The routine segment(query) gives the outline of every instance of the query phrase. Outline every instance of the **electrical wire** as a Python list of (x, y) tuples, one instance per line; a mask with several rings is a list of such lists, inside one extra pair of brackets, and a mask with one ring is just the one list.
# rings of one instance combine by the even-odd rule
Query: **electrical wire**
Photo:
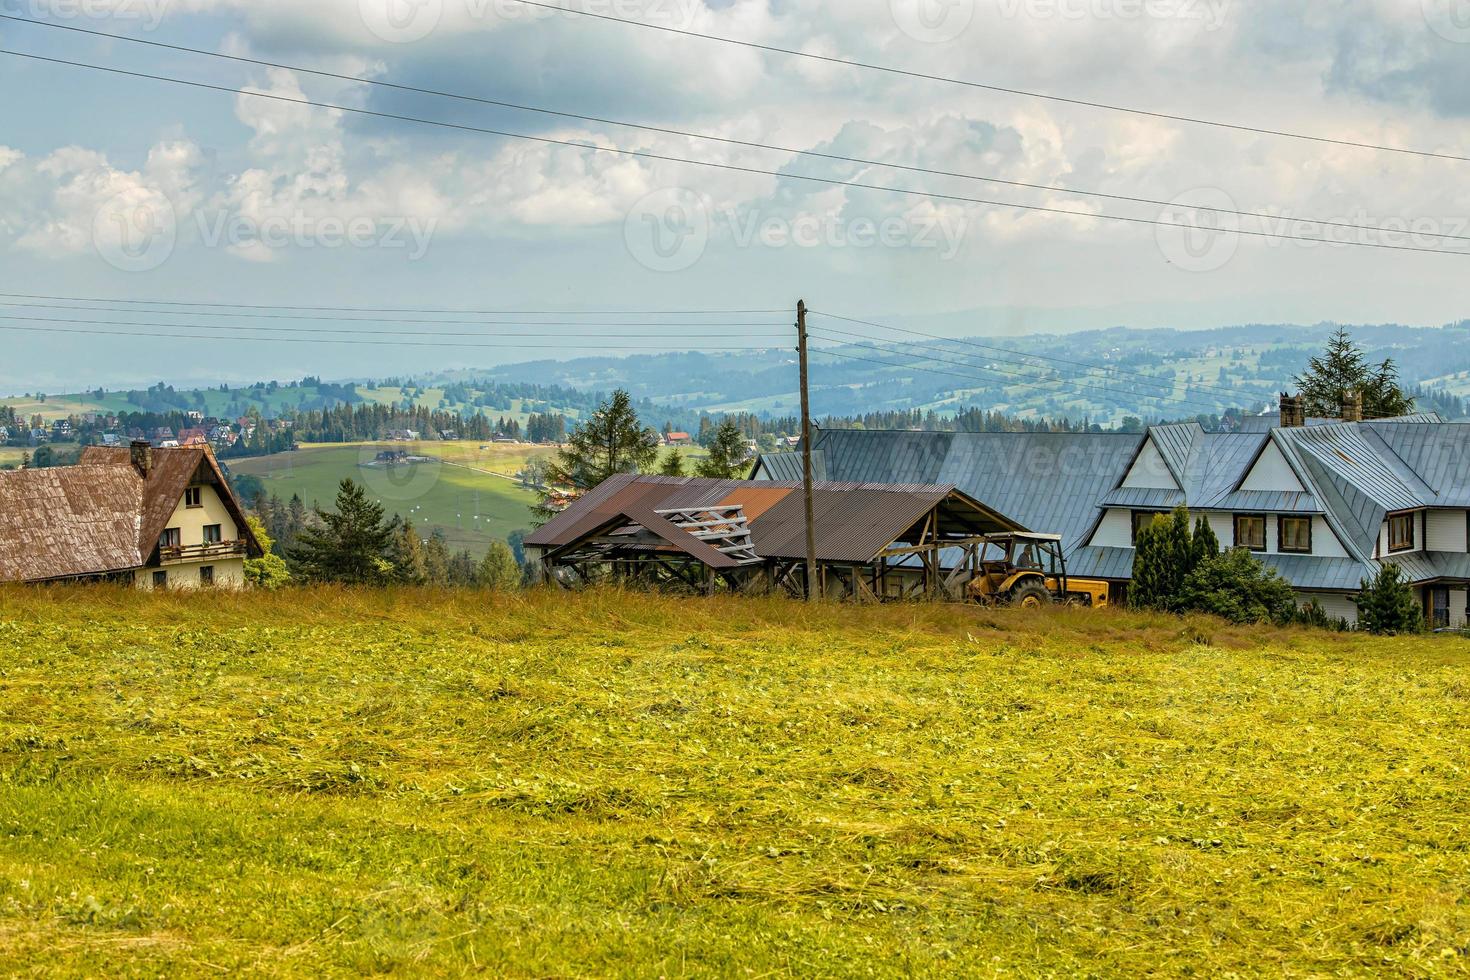
[[(379, 118), (410, 122), (467, 132), (524, 140), (543, 144), (702, 167), (740, 173), (881, 192), (936, 201), (945, 201), (1037, 213), (1046, 213), (1142, 225), (1199, 230), (1194, 224), (1157, 218), (1145, 218), (1001, 201), (772, 170), (608, 146), (579, 141), (565, 140), (341, 105), (333, 103), (285, 96), (26, 53), (0, 49), (0, 54), (47, 63), (299, 105), (305, 105)], [(1470, 257), (1470, 252), (1436, 248), (1362, 241), (1339, 240), (1259, 230), (1234, 229), (1220, 233), (1275, 240), (1293, 240), (1320, 244), (1370, 248), (1388, 251), (1413, 252)]]
[(148, 299), (142, 300), (111, 297), (86, 297), (0, 292), (0, 297), (94, 303), (134, 304), (164, 306), (168, 305), (269, 310), (302, 310), (332, 312), (363, 312), (468, 315), (521, 315), (610, 316), (627, 315), (664, 316), (725, 315), (761, 315), (790, 314), (790, 310), (781, 309), (759, 310), (601, 310), (583, 311), (562, 309), (552, 310), (475, 310), (436, 308), (276, 305)]
[[(780, 345), (745, 345), (682, 347), (677, 351), (671, 352), (666, 344), (656, 345), (597, 344), (593, 345), (562, 344), (557, 337), (548, 337), (535, 344), (469, 343), (456, 342), (440, 343), (410, 340), (358, 340), (325, 338), (236, 336), (216, 336), (209, 339), (267, 343), (287, 343), (405, 347), (430, 347), (464, 349), (517, 349), (545, 350), (550, 342), (556, 341), (556, 350), (619, 351), (623, 350), (654, 351), (665, 353), (705, 352), (767, 351), (781, 349)], [(192, 334), (106, 330), (93, 330), (63, 327), (19, 326), (9, 322), (0, 322), (0, 330), (23, 331), (42, 333), (75, 334), (108, 337), (147, 337), (177, 340), (196, 340), (201, 338)], [(197, 330), (252, 329), (247, 327), (230, 327), (215, 325), (165, 324), (169, 328)], [(59, 321), (39, 320), (43, 323), (73, 322), (103, 325), (106, 321)], [(37, 318), (14, 318), (0, 317), (0, 320), (18, 320), (22, 322), (37, 322)], [(122, 326), (154, 326), (150, 324), (118, 324)]]
[[(944, 170), (764, 143), (650, 125), (398, 83), (202, 49), (10, 15), (0, 14), (0, 19), (196, 55), (401, 91), (656, 133), (863, 166), (883, 168), (917, 174), (969, 180), (1082, 197), (1233, 216), (1264, 221), (1282, 220), (1282, 216), (1263, 212), (1185, 204), (1180, 202), (1016, 180), (986, 175)], [(1290, 219), (1327, 228), (1393, 234), (1407, 234), (1403, 229), (1309, 217)], [(1470, 236), (1439, 232), (1415, 233), (1416, 237), (1470, 242)]]
[[(156, 315), (210, 317), (233, 317), (257, 319), (341, 322), (500, 326), (519, 327), (602, 327), (615, 329), (664, 327), (680, 329), (697, 328), (747, 328), (784, 326), (780, 323), (718, 322), (707, 321), (695, 323), (653, 322), (545, 321), (495, 321), (452, 319), (426, 319), (387, 317), (343, 317), (296, 314), (232, 313), (209, 311), (182, 310), (124, 309), (90, 306), (5, 302), (0, 300), (0, 309), (12, 308), (62, 310), (130, 315)], [(601, 336), (601, 334), (585, 334), (581, 336)], [(651, 338), (662, 335), (644, 335)]]
[(1056, 95), (898, 68), (698, 32), (561, 6), (536, 0), (513, 0), (522, 4), (620, 24), (848, 67), (1071, 105), (1184, 123), (1346, 147), (1470, 163), (1469, 156), (1306, 134), (1144, 109)]

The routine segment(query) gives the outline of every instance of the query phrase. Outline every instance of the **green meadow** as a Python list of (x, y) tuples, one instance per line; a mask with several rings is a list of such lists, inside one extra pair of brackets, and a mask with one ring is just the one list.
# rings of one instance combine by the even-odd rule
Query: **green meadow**
[(614, 592), (497, 594), (319, 590), (197, 596), (61, 588), (0, 592), (0, 972), (10, 975), (198, 976), (219, 973), (320, 977), (366, 973), (511, 976), (1464, 976), (1470, 963), (1470, 837), (1466, 834), (1470, 649), (1461, 638), (1376, 639), (1109, 611), (993, 611), (939, 606), (809, 607), (779, 600), (678, 600)]
[[(287, 500), (298, 493), (309, 507), (315, 502), (330, 510), (341, 479), (350, 478), (365, 485), (372, 499), (380, 501), (388, 513), (411, 519), (426, 533), (435, 528), (443, 529), (453, 550), (468, 549), (479, 557), (493, 540), (504, 540), (512, 531), (529, 529), (536, 495), (511, 478), (532, 454), (551, 456), (555, 448), (520, 446), (494, 446), (483, 450), (475, 443), (388, 443), (306, 446), (294, 452), (228, 461), (232, 473), (259, 476), (267, 491)], [(400, 450), (432, 456), (429, 462), (387, 467), (373, 464), (379, 450)]]

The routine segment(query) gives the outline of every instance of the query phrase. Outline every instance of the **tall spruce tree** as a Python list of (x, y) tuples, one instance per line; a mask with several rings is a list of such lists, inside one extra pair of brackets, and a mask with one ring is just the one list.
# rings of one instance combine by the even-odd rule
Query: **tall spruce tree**
[(642, 425), (626, 391), (618, 390), (583, 423), (575, 428), (547, 468), (548, 495), (538, 509), (538, 516), (543, 522), (555, 513), (546, 503), (551, 489), (559, 486), (580, 493), (595, 487), (613, 475), (646, 471), (657, 460), (659, 437), (655, 431)]
[(1341, 413), (1345, 396), (1353, 392), (1361, 393), (1365, 418), (1393, 417), (1414, 411), (1414, 401), (1399, 386), (1397, 368), (1391, 357), (1376, 365), (1369, 364), (1363, 351), (1353, 340), (1345, 328), (1339, 327), (1330, 338), (1322, 355), (1310, 358), (1307, 371), (1295, 379), (1308, 415), (1335, 419)]
[(671, 447), (661, 460), (659, 466), (659, 474), (663, 476), (680, 477), (687, 475), (684, 459), (678, 447)]
[(417, 530), (412, 521), (405, 521), (397, 529), (393, 539), (393, 559), (395, 578), (399, 582), (410, 585), (422, 585), (427, 582), (428, 576), (423, 545)]
[(1193, 533), (1191, 571), (1207, 561), (1220, 556), (1220, 547), (1218, 538), (1214, 532), (1206, 516), (1202, 515), (1197, 520)]
[(1363, 580), (1361, 591), (1354, 601), (1358, 607), (1359, 627), (1363, 631), (1380, 635), (1396, 635), (1423, 632), (1426, 627), (1426, 616), (1409, 583), (1403, 579), (1400, 567), (1391, 563), (1383, 566), (1375, 578)]
[(1137, 536), (1129, 603), (1138, 608), (1169, 610), (1176, 607), (1183, 582), (1196, 563), (1188, 511), (1182, 505), (1169, 515), (1157, 515)]
[(350, 479), (343, 479), (340, 484), (333, 513), (314, 508), (316, 520), (298, 532), (290, 557), (301, 577), (314, 581), (334, 582), (353, 585), (382, 584), (390, 578), (393, 567), (389, 555), (394, 533), (393, 525), (385, 522), (383, 507), (368, 500), (361, 486)]
[(719, 479), (735, 479), (745, 475), (748, 452), (745, 437), (733, 419), (726, 417), (715, 430), (708, 444), (708, 456), (697, 464), (696, 472), (699, 477)]

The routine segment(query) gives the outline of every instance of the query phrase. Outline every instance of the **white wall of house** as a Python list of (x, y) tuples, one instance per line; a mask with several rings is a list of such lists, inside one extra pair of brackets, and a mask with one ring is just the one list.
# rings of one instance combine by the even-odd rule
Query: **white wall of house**
[(1240, 489), (1245, 490), (1288, 491), (1300, 492), (1305, 489), (1292, 470), (1280, 449), (1274, 442), (1268, 443), (1260, 456), (1242, 483)]
[(214, 487), (206, 485), (200, 488), (201, 505), (190, 509), (181, 498), (166, 527), (180, 529), (182, 545), (186, 547), (204, 543), (204, 526), (220, 524), (223, 541), (234, 541), (240, 539), (240, 532), (219, 494)]
[(165, 573), (166, 580), (163, 587), (170, 589), (198, 589), (203, 587), (201, 569), (207, 567), (214, 568), (213, 588), (240, 589), (246, 586), (244, 571), (244, 559), (236, 557), (203, 561), (170, 563), (158, 568), (142, 568), (134, 574), (134, 583), (137, 588), (150, 591), (155, 588), (154, 582), (155, 574), (160, 572)]
[(1425, 551), (1426, 529), (1428, 522), (1428, 513), (1420, 511), (1412, 514), (1414, 523), (1413, 540), (1413, 547), (1389, 551), (1389, 532), (1391, 517), (1386, 517), (1380, 528), (1376, 556), (1382, 559), (1389, 559), (1396, 555), (1411, 554)]
[(1465, 553), (1470, 547), (1470, 523), (1467, 523), (1467, 512), (1463, 510), (1432, 510), (1427, 513), (1426, 521), (1427, 529), (1425, 544), (1428, 550), (1433, 551)]
[(1332, 619), (1345, 619), (1351, 624), (1356, 624), (1358, 616), (1357, 606), (1348, 595), (1298, 593), (1300, 604), (1306, 607), (1314, 597)]
[(1159, 452), (1150, 438), (1143, 446), (1121, 486), (1128, 488), (1167, 489), (1178, 489), (1178, 484), (1169, 471), (1163, 457)]
[(1132, 534), (1132, 511), (1128, 509), (1111, 508), (1106, 511), (1090, 544), (1101, 547), (1114, 547), (1129, 548), (1133, 547)]

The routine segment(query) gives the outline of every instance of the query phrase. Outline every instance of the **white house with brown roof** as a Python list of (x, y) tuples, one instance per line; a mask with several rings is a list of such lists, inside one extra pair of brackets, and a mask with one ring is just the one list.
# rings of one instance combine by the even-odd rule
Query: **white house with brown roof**
[(139, 441), (127, 448), (88, 447), (76, 466), (0, 473), (0, 582), (123, 581), (144, 588), (244, 587), (244, 560), (263, 554), (212, 452), (207, 448), (156, 449)]

